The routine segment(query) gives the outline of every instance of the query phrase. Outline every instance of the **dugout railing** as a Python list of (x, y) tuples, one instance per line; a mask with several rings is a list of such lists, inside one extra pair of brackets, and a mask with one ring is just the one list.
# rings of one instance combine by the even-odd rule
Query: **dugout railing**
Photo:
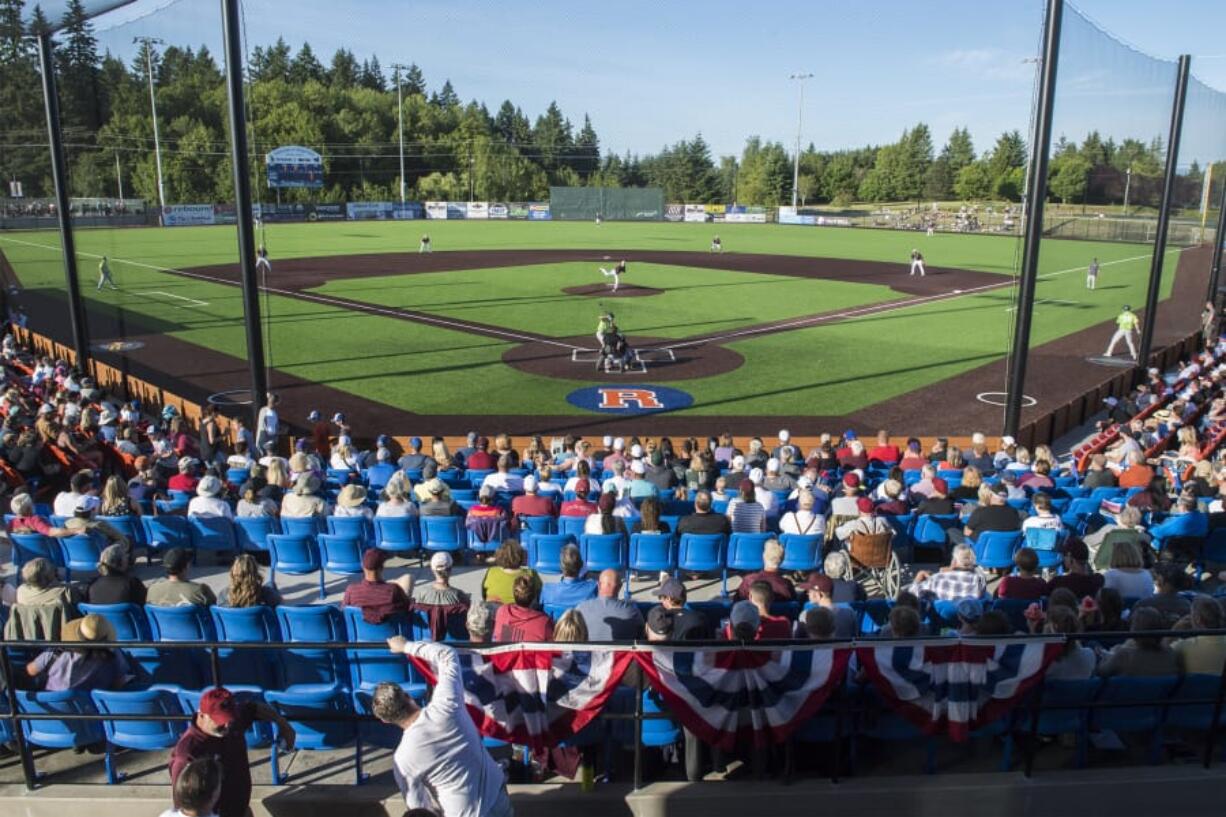
[[(1202, 743), (1201, 764), (1206, 770), (1212, 767), (1226, 708), (1226, 661), (1211, 696), (1177, 696), (1178, 684), (1166, 700), (1138, 701), (1093, 700), (1064, 703), (1045, 700), (1044, 683), (1039, 682), (998, 720), (1005, 720), (1004, 732), (1022, 741), (1022, 774), (1030, 779), (1040, 742), (1040, 714), (1052, 711), (1118, 709), (1142, 706), (1161, 706), (1163, 722), (1172, 707), (1212, 707)], [(91, 649), (208, 651), (211, 686), (222, 686), (226, 683), (220, 654), (221, 650), (388, 652), (385, 642), (329, 641), (325, 642), (125, 641), (89, 644)], [(20, 760), (26, 789), (31, 792), (46, 780), (35, 771), (33, 752), (20, 725), (32, 721), (191, 721), (194, 714), (56, 713), (29, 713), (20, 711), (15, 683), (5, 683), (3, 697), (7, 711), (0, 714), (9, 724)], [(855, 737), (859, 718), (888, 706), (884, 701), (871, 711), (864, 698), (869, 683), (860, 681), (859, 693), (846, 694), (845, 681), (811, 718), (833, 714), (835, 722), (830, 780), (837, 783), (843, 774), (844, 741)], [(644, 712), (645, 673), (634, 672), (634, 712), (601, 711), (599, 721), (633, 721), (633, 788), (643, 788), (643, 723), (652, 720), (676, 720), (668, 711)], [(1017, 634), (987, 638), (925, 636), (895, 639), (858, 638), (820, 642), (819, 649), (874, 647), (890, 644), (931, 644), (935, 641), (958, 643), (1029, 641), (1061, 642), (1062, 636)], [(1112, 631), (1080, 633), (1068, 640), (1080, 642), (1119, 644), (1131, 637), (1183, 638), (1206, 636), (1226, 637), (1226, 629), (1207, 630)], [(0, 640), (0, 679), (16, 679), (11, 651), (82, 648), (82, 642)], [(647, 641), (568, 643), (570, 650), (648, 648), (654, 645)], [(760, 649), (816, 648), (814, 640), (792, 639), (744, 643), (747, 648)], [(372, 715), (313, 712), (309, 721), (376, 721)], [(794, 771), (796, 735), (782, 742), (785, 755), (784, 783), (790, 782)], [(728, 649), (736, 645), (724, 640), (671, 642), (671, 647)], [(927, 773), (934, 773), (935, 733), (922, 738), (928, 742)], [(449, 646), (461, 649), (506, 646), (449, 641)], [(556, 651), (559, 645), (553, 642), (538, 645)], [(853, 664), (846, 670), (848, 677), (857, 670)], [(360, 744), (355, 762), (360, 768)]]

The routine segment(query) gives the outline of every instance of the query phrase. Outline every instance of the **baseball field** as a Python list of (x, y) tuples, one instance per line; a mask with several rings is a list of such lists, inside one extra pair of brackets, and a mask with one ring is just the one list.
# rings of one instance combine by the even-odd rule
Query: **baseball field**
[[(987, 391), (1003, 391), (1003, 359), (1009, 347), (1018, 241), (1007, 237), (765, 225), (559, 222), (371, 222), (265, 225), (263, 235), (273, 267), (261, 280), (265, 353), (273, 381), (296, 409), (347, 410), (399, 433), (505, 427), (518, 432), (593, 427), (647, 410), (660, 410), (679, 431), (790, 421), (795, 424), (906, 422), (912, 430), (1000, 414)], [(234, 227), (204, 227), (78, 230), (77, 248), (92, 343), (126, 340), (132, 348), (99, 356), (202, 392), (240, 390), (248, 385)], [(1029, 393), (1039, 406), (1099, 369), (1083, 358), (1101, 354), (1122, 304), (1144, 305), (1151, 246), (1048, 240), (1042, 244)], [(34, 327), (59, 326), (67, 339), (63, 266), (56, 232), (0, 233), (0, 253)], [(597, 317), (610, 310), (643, 362), (634, 372), (605, 374), (594, 367)], [(1193, 323), (1201, 249), (1168, 251), (1160, 293), (1164, 302), (1186, 289)], [(600, 388), (656, 390), (660, 402), (606, 405)], [(100, 257), (107, 256), (119, 289), (95, 289)], [(622, 258), (628, 263), (616, 293), (601, 271)], [(1085, 268), (1095, 256), (1102, 266), (1096, 291), (1085, 288)], [(924, 253), (928, 275), (908, 276), (911, 249)], [(1080, 375), (1047, 370), (1058, 357), (1086, 370)], [(417, 253), (423, 231), (432, 238), (433, 253)], [(724, 251), (708, 251), (717, 232)]]

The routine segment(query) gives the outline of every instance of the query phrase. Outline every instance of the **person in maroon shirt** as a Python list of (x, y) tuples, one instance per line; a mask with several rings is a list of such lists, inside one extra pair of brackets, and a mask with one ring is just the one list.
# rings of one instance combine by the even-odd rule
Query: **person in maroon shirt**
[(312, 424), (311, 439), (316, 452), (323, 462), (327, 462), (331, 455), (330, 424), (322, 419), (319, 411), (313, 410), (309, 414), (307, 420)]
[(559, 512), (559, 516), (576, 517), (585, 517), (598, 512), (598, 506), (587, 499), (590, 492), (590, 483), (588, 479), (579, 479), (575, 485), (575, 499), (563, 502)]
[(1032, 548), (1022, 547), (1014, 555), (1013, 561), (1017, 568), (1017, 573), (1003, 578), (997, 587), (996, 594), (998, 598), (1007, 599), (1036, 600), (1048, 594), (1048, 583), (1038, 575), (1039, 563), (1037, 554)]
[(763, 548), (763, 558), (764, 570), (745, 575), (736, 592), (737, 599), (747, 599), (754, 584), (760, 582), (765, 583), (772, 591), (776, 599), (783, 601), (791, 601), (796, 597), (793, 583), (778, 570), (784, 555), (784, 549), (778, 541), (772, 538), (767, 541)]
[(1079, 539), (1069, 539), (1062, 548), (1064, 557), (1064, 572), (1050, 579), (1048, 583), (1049, 592), (1061, 588), (1066, 588), (1073, 592), (1078, 598), (1095, 597), (1104, 584), (1104, 578), (1101, 574), (1093, 572), (1089, 566), (1089, 550), (1085, 542)]
[(517, 532), (519, 527), (519, 520), (523, 517), (546, 516), (553, 516), (557, 514), (557, 509), (552, 500), (538, 494), (538, 481), (535, 476), (529, 475), (524, 478), (523, 483), (524, 495), (515, 497), (511, 503), (512, 530)]
[(495, 615), (493, 638), (494, 642), (545, 642), (551, 640), (553, 627), (549, 618), (544, 612), (533, 609), (537, 599), (536, 584), (527, 576), (521, 575), (514, 580), (513, 591), (514, 604), (502, 604)]
[(748, 595), (748, 599), (757, 609), (761, 620), (755, 636), (756, 640), (773, 639), (788, 639), (792, 637), (793, 623), (785, 616), (778, 616), (770, 614), (770, 606), (776, 597), (769, 584), (763, 581), (756, 581), (751, 586)]
[(342, 606), (361, 608), (364, 621), (373, 624), (379, 624), (397, 613), (408, 611), (410, 606), (409, 598), (404, 588), (397, 583), (384, 581), (382, 574), (383, 566), (387, 556), (385, 552), (377, 549), (369, 549), (362, 558), (363, 580), (347, 585), (342, 602)]
[(888, 432), (884, 429), (878, 431), (876, 445), (868, 453), (869, 462), (874, 461), (884, 464), (892, 465), (898, 462), (901, 457), (901, 453), (896, 445), (890, 444)]
[(245, 733), (253, 721), (274, 722), (285, 751), (293, 750), (296, 738), (295, 731), (288, 721), (266, 704), (257, 702), (239, 703), (228, 689), (218, 687), (206, 691), (201, 697), (197, 713), (173, 749), (168, 763), (172, 787), (188, 763), (202, 758), (217, 757), (223, 766), (221, 792), (216, 807), (217, 817), (244, 817), (248, 812), (252, 786)]
[(465, 468), (468, 470), (491, 470), (495, 468), (496, 464), (496, 459), (488, 452), (489, 444), (488, 437), (482, 436), (476, 440), (476, 450), (468, 456), (465, 462)]

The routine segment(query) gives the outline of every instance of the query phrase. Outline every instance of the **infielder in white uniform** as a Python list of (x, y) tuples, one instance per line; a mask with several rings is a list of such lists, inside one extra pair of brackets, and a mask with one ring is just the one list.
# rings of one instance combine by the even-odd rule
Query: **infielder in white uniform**
[(1087, 289), (1092, 290), (1096, 289), (1096, 282), (1099, 270), (1099, 263), (1097, 258), (1094, 257), (1087, 270), (1087, 274), (1086, 285)]
[(419, 244), (419, 253), (432, 253), (431, 240), (428, 234), (423, 234)]
[(1105, 353), (1106, 358), (1113, 356), (1115, 348), (1120, 341), (1124, 340), (1134, 361), (1139, 357), (1133, 339), (1133, 333), (1139, 324), (1139, 317), (1131, 311), (1130, 306), (1125, 305), (1122, 311), (1116, 319), (1117, 329), (1113, 335)]
[(918, 273), (922, 278), (926, 275), (923, 256), (917, 249), (913, 249), (911, 254), (910, 269), (909, 275), (913, 276)]
[(103, 256), (99, 265), (99, 278), (96, 290), (101, 291), (105, 285), (109, 285), (113, 289), (119, 289), (113, 280), (107, 256)]
[(599, 268), (602, 275), (613, 278), (613, 283), (612, 292), (617, 292), (620, 280), (620, 276), (626, 272), (626, 261), (623, 259), (611, 269)]
[(262, 271), (266, 274), (270, 274), (272, 271), (271, 265), (266, 248), (261, 245), (257, 251), (257, 257), (255, 267), (257, 272)]
[(713, 237), (710, 247), (710, 252), (722, 252), (722, 243), (720, 237), (717, 235)]

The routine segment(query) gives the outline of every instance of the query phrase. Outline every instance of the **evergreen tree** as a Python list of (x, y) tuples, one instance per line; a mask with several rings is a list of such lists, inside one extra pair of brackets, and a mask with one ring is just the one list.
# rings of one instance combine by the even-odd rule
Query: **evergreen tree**
[(315, 81), (322, 82), (326, 76), (322, 65), (315, 56), (309, 44), (305, 42), (291, 62), (289, 68), (289, 80), (296, 85), (304, 84), (309, 81)]
[(62, 106), (61, 114), (65, 125), (95, 130), (101, 125), (101, 107), (99, 77), (100, 61), (97, 49), (97, 41), (81, 0), (69, 0), (62, 23), (62, 44), (56, 51), (56, 62)]
[(377, 55), (372, 55), (368, 63), (364, 63), (364, 68), (360, 84), (368, 89), (382, 92), (387, 90), (387, 85), (386, 78), (382, 69)]
[(402, 79), (404, 86), (404, 93), (407, 95), (425, 95), (426, 87), (424, 76), (420, 68), (415, 63), (411, 63)]
[(328, 73), (329, 83), (335, 87), (346, 89), (354, 87), (357, 83), (360, 69), (353, 53), (341, 47), (333, 55)]
[(972, 140), (968, 129), (964, 128), (955, 129), (951, 134), (942, 151), (941, 156), (947, 163), (950, 173), (955, 177), (966, 166), (973, 162), (976, 158)]
[(591, 123), (589, 116), (585, 113), (583, 126), (575, 140), (575, 159), (572, 166), (581, 177), (586, 179), (599, 169), (600, 163), (599, 139)]
[(439, 92), (431, 97), (431, 104), (442, 109), (447, 109), (458, 107), (460, 103), (459, 99), (449, 79), (446, 79), (443, 86)]

